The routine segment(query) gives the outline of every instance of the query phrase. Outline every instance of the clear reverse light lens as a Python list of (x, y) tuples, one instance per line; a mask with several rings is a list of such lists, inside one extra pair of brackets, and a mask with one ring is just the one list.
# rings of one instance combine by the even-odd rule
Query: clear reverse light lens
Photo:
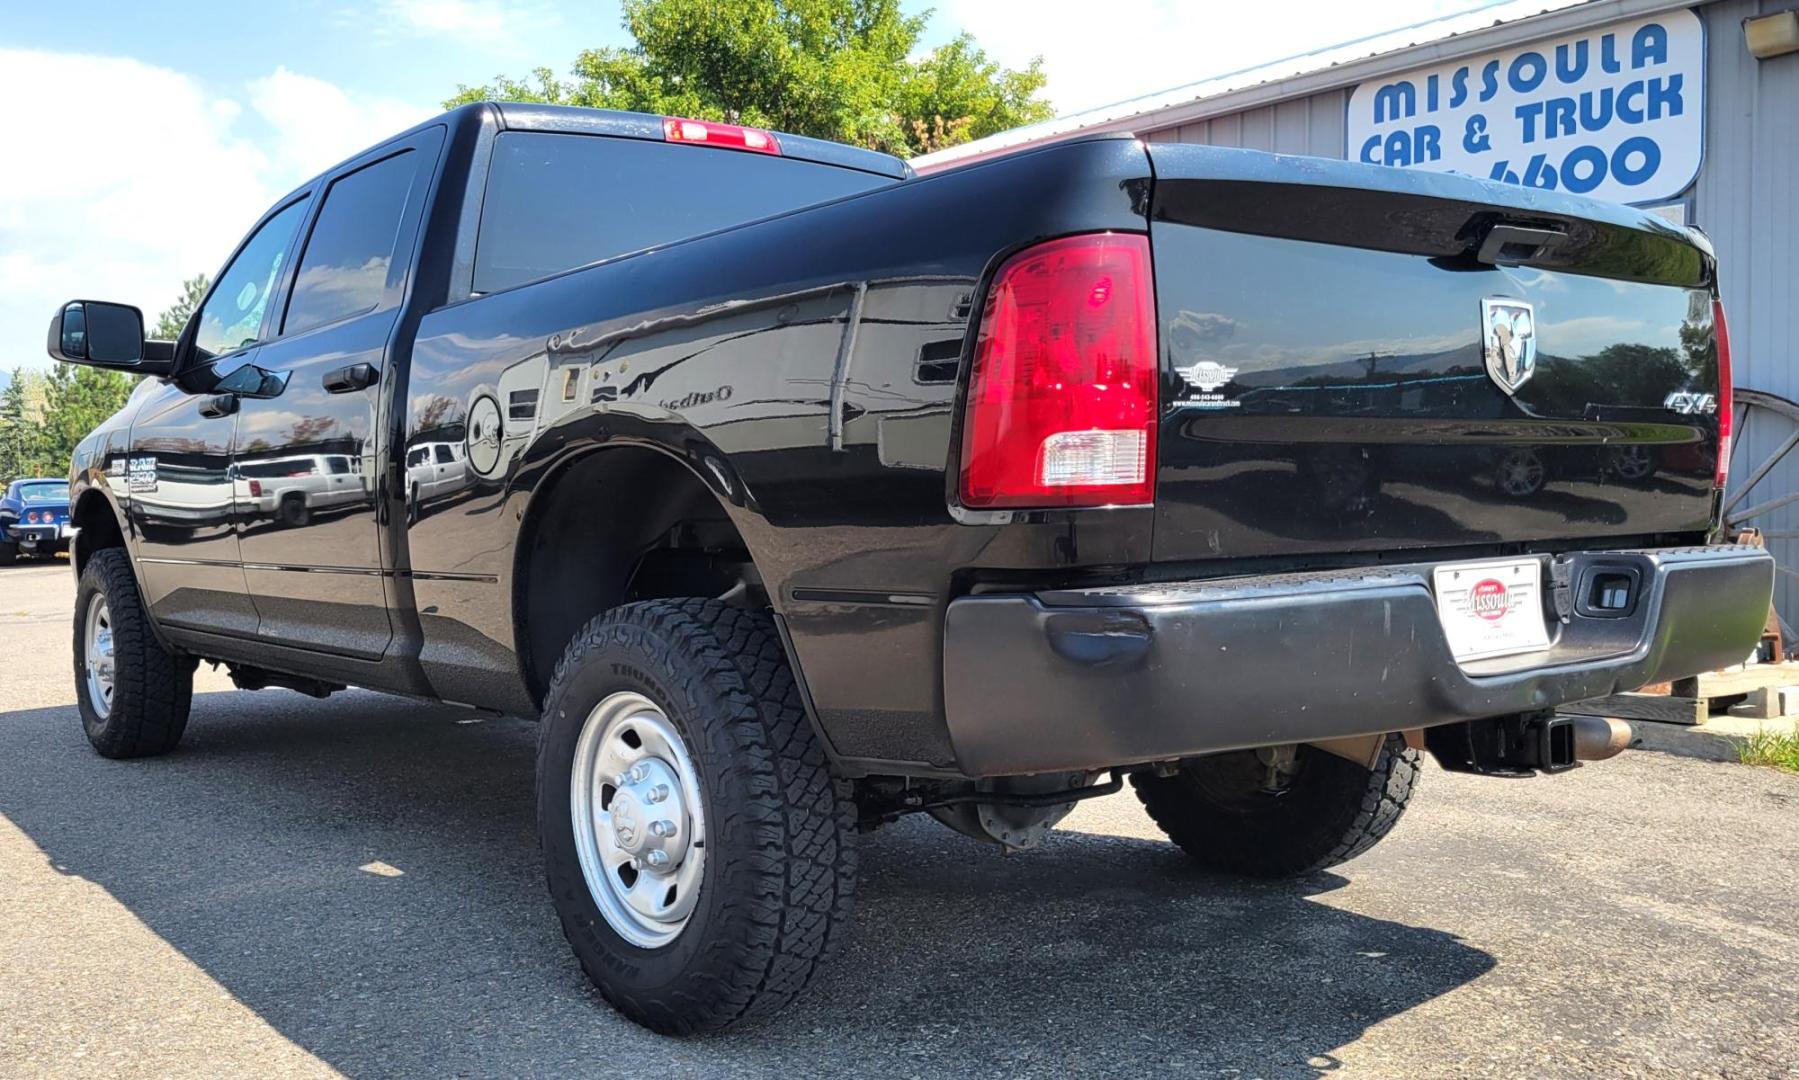
[(1039, 466), (1038, 482), (1047, 487), (1062, 487), (1078, 485), (1139, 485), (1146, 479), (1147, 447), (1144, 431), (1139, 430), (1065, 432), (1051, 435), (1043, 443)]

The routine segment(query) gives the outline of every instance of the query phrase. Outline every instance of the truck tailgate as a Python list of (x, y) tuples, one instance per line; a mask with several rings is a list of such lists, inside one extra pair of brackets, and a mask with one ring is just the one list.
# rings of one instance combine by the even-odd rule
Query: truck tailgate
[(1717, 450), (1717, 363), (1713, 321), (1713, 259), (1703, 240), (1654, 216), (1625, 207), (1452, 176), (1172, 144), (1151, 144), (1155, 182), (1151, 227), (1163, 372), (1154, 551), (1158, 561), (1697, 533), (1708, 527)]

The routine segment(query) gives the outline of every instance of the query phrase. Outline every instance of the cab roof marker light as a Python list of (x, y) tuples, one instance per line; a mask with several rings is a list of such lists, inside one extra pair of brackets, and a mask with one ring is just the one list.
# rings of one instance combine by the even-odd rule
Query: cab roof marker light
[(678, 117), (664, 117), (663, 124), (665, 141), (703, 145), (770, 154), (780, 156), (781, 152), (778, 141), (772, 133), (761, 129)]

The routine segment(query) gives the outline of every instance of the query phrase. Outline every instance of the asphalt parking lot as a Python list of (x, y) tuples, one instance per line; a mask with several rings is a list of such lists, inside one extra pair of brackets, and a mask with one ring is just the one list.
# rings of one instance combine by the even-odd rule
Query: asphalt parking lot
[(542, 888), (532, 822), (533, 725), (357, 692), (316, 702), (286, 691), (240, 692), (203, 667), (186, 744), (165, 760), (115, 764), (91, 754), (80, 734), (68, 664), (73, 580), (61, 563), (0, 568), (0, 1076), (161, 1075), (1055, 1076), (1101, 1074), (1173, 1076), (1773, 1076), (1799, 1072), (1799, 776), (1640, 750), (1553, 780), (1480, 781), (1430, 770), (1409, 813), (1386, 843), (1337, 871), (1300, 884), (1250, 885), (1194, 872), (1125, 795), (1087, 804), (1042, 850), (1009, 858), (919, 819), (866, 838), (856, 934), (841, 958), (801, 1004), (761, 1026), (694, 1041), (663, 1040), (622, 1022), (591, 992), (566, 949)]

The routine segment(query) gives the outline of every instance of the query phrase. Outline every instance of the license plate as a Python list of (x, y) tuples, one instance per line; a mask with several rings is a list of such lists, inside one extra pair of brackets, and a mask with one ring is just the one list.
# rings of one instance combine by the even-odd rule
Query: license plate
[(1433, 583), (1440, 623), (1454, 658), (1461, 661), (1516, 654), (1542, 649), (1549, 645), (1548, 629), (1541, 602), (1541, 562), (1536, 559), (1446, 564), (1433, 569)]
[(59, 526), (59, 533), (60, 537), (66, 539), (72, 536), (74, 532), (74, 528), (70, 525), (65, 523)]

